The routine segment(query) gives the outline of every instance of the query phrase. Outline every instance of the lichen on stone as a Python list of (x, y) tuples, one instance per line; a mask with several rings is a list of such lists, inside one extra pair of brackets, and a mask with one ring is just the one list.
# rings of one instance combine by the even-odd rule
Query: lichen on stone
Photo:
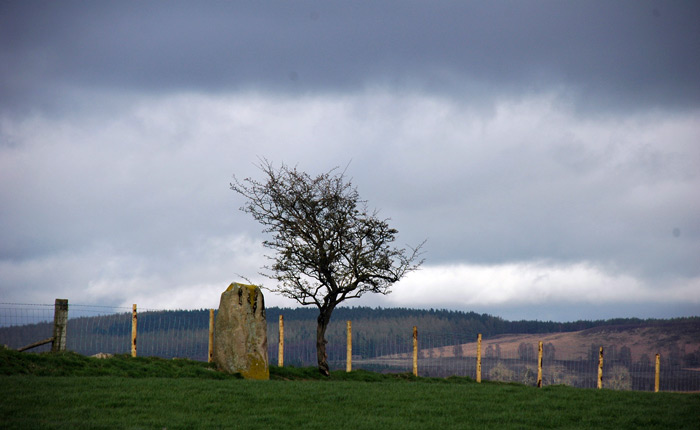
[(250, 304), (253, 309), (257, 309), (257, 296), (256, 292), (257, 286), (248, 284), (244, 284), (233, 282), (229, 286), (225, 291), (231, 291), (235, 288), (240, 288), (241, 292), (239, 292), (239, 296), (244, 288), (248, 290), (248, 295)]

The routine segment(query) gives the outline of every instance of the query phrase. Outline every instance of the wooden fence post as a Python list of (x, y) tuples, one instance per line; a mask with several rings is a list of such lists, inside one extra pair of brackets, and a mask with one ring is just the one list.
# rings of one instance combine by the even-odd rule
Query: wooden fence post
[(53, 330), (52, 352), (65, 351), (66, 349), (66, 332), (68, 316), (68, 299), (55, 299), (54, 325)]
[(213, 362), (214, 335), (215, 313), (215, 309), (210, 309), (209, 316), (209, 331), (208, 354), (208, 361), (209, 363)]
[(278, 343), (278, 366), (283, 368), (284, 362), (284, 324), (283, 315), (279, 315), (278, 338), (279, 336)]
[(597, 387), (598, 389), (602, 389), (603, 385), (603, 361), (604, 355), (603, 348), (601, 345), (599, 352), (598, 374), (597, 381)]
[(414, 376), (418, 376), (418, 369), (417, 365), (418, 353), (418, 345), (417, 330), (417, 326), (413, 326), (413, 374)]
[(347, 322), (347, 342), (346, 357), (347, 355), (346, 362), (346, 372), (351, 372), (352, 368), (352, 335), (351, 322), (349, 319)]
[(538, 347), (538, 366), (537, 383), (537, 387), (540, 388), (542, 387), (542, 374), (543, 352), (543, 342), (539, 340)]
[(137, 356), (137, 305), (133, 303), (132, 315), (132, 319), (131, 354), (132, 358)]
[(659, 392), (660, 384), (660, 354), (657, 353), (655, 357), (655, 383), (654, 390), (655, 392)]
[(481, 366), (481, 352), (482, 334), (479, 333), (477, 337), (477, 353), (476, 374), (476, 381), (477, 383), (481, 383)]

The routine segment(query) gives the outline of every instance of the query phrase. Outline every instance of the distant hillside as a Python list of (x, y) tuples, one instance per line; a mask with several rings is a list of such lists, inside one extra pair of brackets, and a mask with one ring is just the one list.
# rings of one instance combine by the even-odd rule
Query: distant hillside
[[(485, 356), (516, 358), (536, 354), (539, 340), (543, 342), (545, 355), (552, 359), (581, 360), (597, 360), (600, 346), (603, 346), (606, 359), (627, 364), (633, 363), (648, 364), (653, 363), (655, 353), (660, 353), (666, 364), (693, 367), (700, 367), (700, 323), (695, 319), (682, 319), (648, 324), (604, 325), (589, 329), (571, 332), (527, 334), (510, 334), (493, 336), (482, 341), (482, 350)], [(476, 350), (476, 341), (459, 345), (461, 349), (453, 347), (440, 347), (427, 352), (430, 356), (449, 358), (457, 354), (466, 355)]]
[[(639, 361), (654, 360), (654, 353), (661, 353), (666, 361), (693, 367), (700, 366), (700, 317), (682, 318), (668, 320), (635, 318), (569, 322), (565, 323), (538, 321), (509, 321), (486, 314), (440, 310), (420, 310), (400, 308), (385, 309), (360, 307), (337, 309), (327, 333), (329, 357), (343, 357), (345, 352), (345, 321), (352, 321), (354, 347), (359, 347), (365, 357), (408, 353), (412, 327), (417, 325), (419, 332), (419, 346), (424, 355), (452, 357), (456, 354), (475, 355), (477, 334), (482, 333), (484, 354), (495, 354), (499, 349), (502, 356), (514, 358), (521, 354), (536, 354), (538, 341), (548, 344), (546, 350), (558, 359), (597, 359), (599, 346), (604, 346), (607, 357), (611, 360)], [(285, 316), (285, 344), (299, 341), (314, 342), (317, 312), (313, 308), (291, 309), (270, 308), (267, 312), (268, 328), (268, 341), (272, 349), (277, 341), (277, 322), (280, 314)], [(380, 349), (389, 339), (397, 339), (394, 350)], [(455, 345), (461, 345), (463, 352), (459, 352)]]
[[(412, 327), (418, 326), (420, 349), (447, 356), (456, 352), (455, 344), (469, 349), (479, 333), (483, 335), (485, 352), (490, 345), (495, 350), (497, 344), (502, 354), (516, 353), (521, 343), (535, 345), (541, 340), (555, 349), (557, 356), (588, 356), (602, 344), (612, 353), (621, 352), (637, 362), (646, 353), (653, 361), (653, 353), (658, 352), (690, 366), (700, 366), (700, 317), (665, 320), (619, 319), (560, 323), (539, 321), (509, 321), (491, 315), (457, 311), (396, 308), (341, 307), (336, 310), (327, 332), (329, 358), (338, 360), (345, 355), (345, 328), (347, 319), (352, 321), (354, 351), (367, 358), (410, 351)], [(209, 310), (150, 311), (138, 313), (139, 354), (167, 357), (188, 357), (200, 360), (206, 360), (208, 338)], [(88, 355), (100, 352), (128, 352), (130, 347), (131, 313), (69, 318), (68, 329), (68, 349)], [(290, 351), (290, 359), (296, 350), (304, 350), (305, 355), (312, 355), (315, 350), (316, 308), (272, 308), (266, 310), (270, 356), (274, 357), (277, 352), (279, 315), (283, 315), (285, 322), (285, 349)], [(0, 328), (0, 343), (17, 348), (51, 336), (51, 322)], [(47, 350), (49, 345), (32, 351)]]

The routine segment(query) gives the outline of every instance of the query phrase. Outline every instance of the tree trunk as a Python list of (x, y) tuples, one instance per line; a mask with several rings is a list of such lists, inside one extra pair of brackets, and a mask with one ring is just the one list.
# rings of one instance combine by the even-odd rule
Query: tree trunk
[(317, 321), (317, 360), (320, 373), (326, 376), (330, 376), (330, 371), (327, 359), (326, 346), (327, 342), (325, 338), (326, 329), (330, 320), (332, 309), (321, 309)]

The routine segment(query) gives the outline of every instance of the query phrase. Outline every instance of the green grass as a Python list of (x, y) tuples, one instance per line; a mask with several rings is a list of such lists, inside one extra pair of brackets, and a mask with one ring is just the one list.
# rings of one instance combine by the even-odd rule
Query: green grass
[(214, 371), (207, 364), (184, 360), (119, 357), (100, 360), (69, 354), (21, 354), (6, 350), (0, 350), (0, 428), (77, 428), (164, 429), (217, 428), (274, 429), (287, 428), (328, 429), (439, 429), (487, 428), (510, 429), (534, 428), (647, 429), (698, 429), (700, 425), (700, 394), (652, 393), (577, 389), (558, 385), (539, 389), (514, 384), (476, 383), (466, 378), (417, 378), (406, 374), (382, 375), (369, 372), (333, 372), (330, 379), (321, 377), (314, 368), (271, 368), (271, 381), (248, 381)]

